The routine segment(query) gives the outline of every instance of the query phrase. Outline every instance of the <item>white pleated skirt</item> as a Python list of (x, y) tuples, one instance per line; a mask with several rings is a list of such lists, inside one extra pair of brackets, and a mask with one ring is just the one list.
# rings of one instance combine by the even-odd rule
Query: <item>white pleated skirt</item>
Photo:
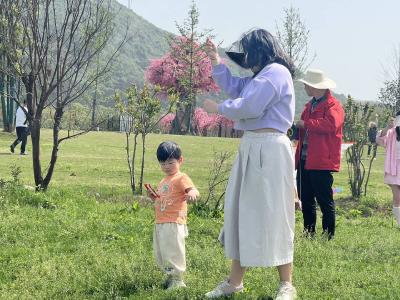
[(285, 134), (279, 133), (265, 133), (245, 132), (241, 140), (238, 154), (233, 166), (228, 183), (225, 198), (223, 234), (221, 236), (226, 256), (231, 259), (238, 260), (243, 267), (257, 266), (262, 267), (277, 266), (293, 262), (295, 216), (294, 193), (294, 157), (291, 142)]

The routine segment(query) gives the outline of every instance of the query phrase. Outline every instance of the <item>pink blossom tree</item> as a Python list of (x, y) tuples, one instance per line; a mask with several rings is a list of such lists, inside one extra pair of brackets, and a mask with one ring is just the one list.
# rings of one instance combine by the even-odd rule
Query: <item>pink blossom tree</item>
[(204, 109), (200, 108), (196, 108), (194, 112), (194, 115), (192, 121), (192, 126), (195, 132), (199, 135), (201, 135), (206, 136), (208, 128), (209, 128), (214, 120), (213, 119)]
[(172, 133), (179, 134), (194, 133), (192, 126), (193, 124), (192, 120), (196, 106), (196, 96), (201, 93), (219, 91), (218, 87), (213, 80), (211, 74), (212, 70), (211, 63), (204, 51), (205, 43), (206, 38), (210, 37), (209, 32), (200, 33), (197, 31), (198, 19), (198, 11), (193, 3), (189, 12), (189, 16), (183, 26), (177, 26), (181, 36), (172, 39), (170, 45), (170, 52), (161, 58), (153, 60), (150, 64), (145, 73), (146, 80), (153, 84), (161, 86), (165, 91), (171, 88), (175, 89), (179, 95), (180, 99), (176, 109), (175, 119), (172, 123)]
[(170, 133), (172, 128), (172, 123), (175, 118), (176, 115), (174, 113), (170, 113), (168, 114), (160, 120), (159, 124), (160, 128), (163, 133)]
[[(222, 135), (223, 128), (224, 130), (226, 138), (228, 130), (232, 131), (233, 127), (233, 121), (228, 119), (220, 114), (208, 114), (204, 109), (200, 108), (195, 108), (194, 115), (192, 125), (195, 132), (199, 135), (206, 136), (210, 132), (217, 130), (217, 134), (220, 138)], [(232, 136), (232, 133), (229, 134)]]

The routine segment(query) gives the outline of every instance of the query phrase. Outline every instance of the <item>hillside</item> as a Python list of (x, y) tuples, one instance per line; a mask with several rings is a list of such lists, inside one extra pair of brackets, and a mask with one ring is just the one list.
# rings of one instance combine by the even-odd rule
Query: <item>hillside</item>
[[(114, 51), (126, 32), (126, 26), (129, 25), (129, 39), (121, 50), (113, 66), (111, 73), (99, 83), (98, 92), (99, 97), (98, 102), (103, 105), (112, 106), (114, 102), (110, 99), (114, 94), (116, 90), (124, 90), (133, 82), (142, 85), (144, 78), (144, 72), (152, 59), (161, 57), (169, 50), (167, 38), (170, 33), (155, 26), (126, 7), (115, 1), (113, 3), (116, 16), (115, 21), (116, 30), (112, 42), (106, 49), (106, 55)], [(302, 83), (295, 83), (296, 91), (296, 116), (301, 112), (308, 98), (305, 94)], [(241, 75), (245, 75), (247, 71), (244, 71), (226, 59), (234, 74)], [(91, 90), (81, 102), (89, 105), (93, 92)], [(224, 95), (213, 95), (221, 100), (224, 99)], [(199, 98), (200, 104), (207, 95), (202, 95)], [(222, 48), (220, 52), (222, 57), (227, 58)], [(345, 100), (344, 95), (340, 99)], [(177, 20), (178, 22), (184, 20)]]

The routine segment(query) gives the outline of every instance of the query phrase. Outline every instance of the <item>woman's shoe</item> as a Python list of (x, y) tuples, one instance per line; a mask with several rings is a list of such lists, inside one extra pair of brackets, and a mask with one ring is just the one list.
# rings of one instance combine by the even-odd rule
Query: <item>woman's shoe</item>
[(217, 298), (223, 296), (229, 296), (235, 293), (238, 293), (243, 292), (243, 284), (238, 285), (240, 286), (235, 287), (229, 284), (228, 279), (226, 279), (218, 285), (215, 289), (205, 294), (205, 297), (210, 299), (215, 298)]
[(293, 300), (297, 298), (297, 293), (295, 287), (289, 282), (283, 281), (285, 282), (281, 282), (277, 292), (277, 296), (276, 296), (275, 300)]

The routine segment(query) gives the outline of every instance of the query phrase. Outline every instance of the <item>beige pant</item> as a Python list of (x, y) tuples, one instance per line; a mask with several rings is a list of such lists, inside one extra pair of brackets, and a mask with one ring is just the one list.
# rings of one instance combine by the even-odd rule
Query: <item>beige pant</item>
[(162, 270), (167, 274), (177, 278), (181, 278), (186, 269), (185, 246), (185, 239), (188, 235), (187, 225), (172, 223), (162, 223), (160, 224), (156, 224), (153, 235), (153, 245), (154, 253), (157, 263)]

